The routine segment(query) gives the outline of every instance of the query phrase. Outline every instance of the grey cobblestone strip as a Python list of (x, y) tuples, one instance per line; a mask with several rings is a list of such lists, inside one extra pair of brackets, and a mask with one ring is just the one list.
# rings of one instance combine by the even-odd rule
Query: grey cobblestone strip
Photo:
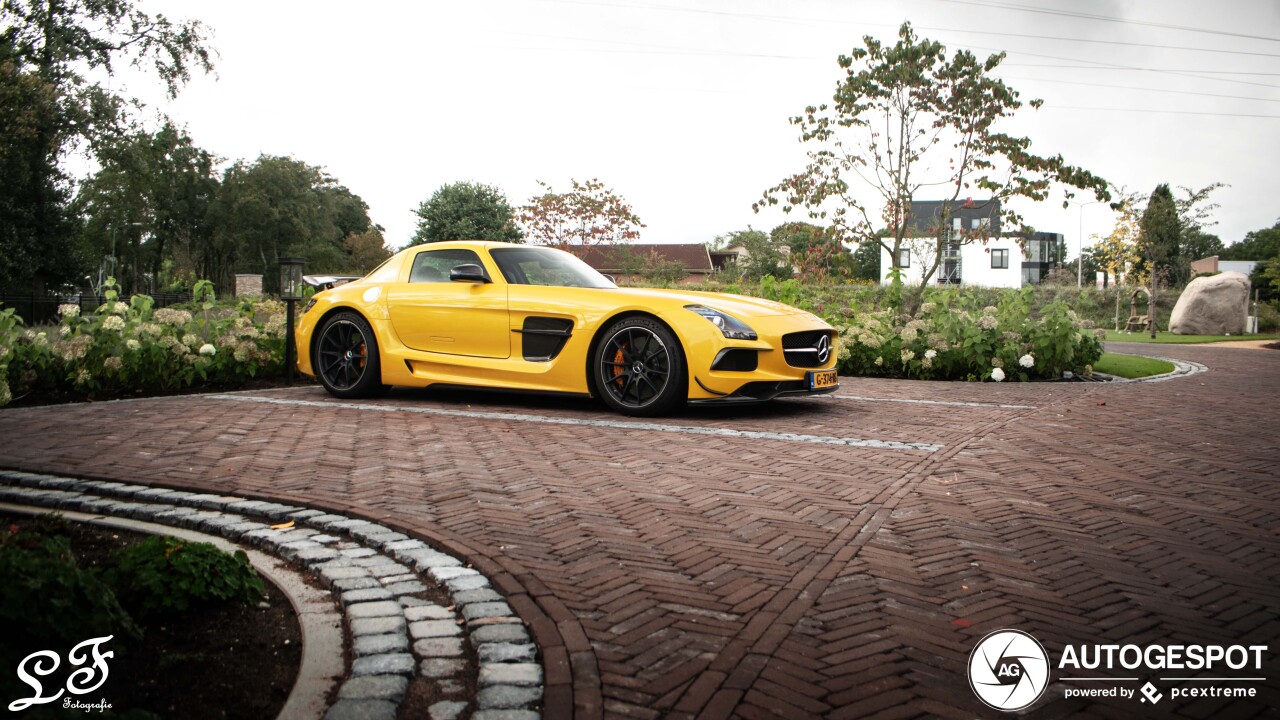
[[(326, 585), (342, 607), (347, 621), (353, 668), (324, 720), (394, 720), (413, 676), (435, 682), (441, 700), (429, 708), (429, 720), (453, 720), (470, 710), (473, 720), (536, 720), (543, 697), (544, 672), (533, 641), (519, 618), (483, 575), (451, 556), (379, 524), (307, 508), (236, 497), (173, 490), (137, 485), (0, 470), (0, 501), (124, 517), (189, 528), (243, 542), (302, 564)], [(480, 663), (476, 698), (467, 697), (467, 689), (451, 678), (466, 667), (464, 641), (474, 648)], [(454, 604), (445, 608), (414, 595), (427, 591), (428, 583), (445, 589)], [(293, 520), (294, 525), (283, 530), (270, 527)]]

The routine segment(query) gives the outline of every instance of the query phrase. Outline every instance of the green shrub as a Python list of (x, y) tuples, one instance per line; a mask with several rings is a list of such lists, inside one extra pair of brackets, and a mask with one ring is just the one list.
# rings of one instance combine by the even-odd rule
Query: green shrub
[(1088, 375), (1101, 354), (1103, 331), (1095, 331), (1062, 301), (1056, 301), (1034, 311), (1032, 307), (1033, 294), (1030, 288), (1001, 293), (996, 305), (983, 305), (987, 294), (963, 289), (935, 291), (914, 317), (903, 318), (886, 310), (863, 312), (846, 307), (839, 317), (829, 318), (840, 334), (839, 367), (841, 372), (854, 375), (928, 379), (997, 380), (1040, 380), (1060, 378), (1065, 371)]
[(265, 592), (264, 584), (242, 550), (230, 555), (209, 543), (189, 542), (170, 537), (149, 538), (115, 553), (115, 567), (107, 573), (108, 579), (125, 605), (142, 616), (182, 613), (194, 605), (227, 602), (254, 603), (260, 600)]
[(8, 403), (12, 397), (34, 392), (57, 392), (93, 396), (177, 390), (203, 384), (239, 384), (256, 376), (282, 373), (285, 336), (284, 304), (277, 300), (247, 301), (229, 307), (215, 302), (210, 288), (198, 283), (194, 310), (171, 308), (155, 310), (150, 296), (136, 295), (126, 304), (111, 287), (105, 291), (106, 302), (91, 313), (82, 313), (77, 305), (61, 305), (59, 325), (24, 329), (12, 309), (0, 311), (0, 407)]
[(19, 682), (14, 670), (25, 657), (34, 651), (51, 650), (62, 656), (72, 647), (88, 639), (111, 635), (121, 640), (140, 637), (140, 630), (122, 607), (110, 588), (92, 572), (77, 566), (63, 524), (49, 517), (11, 524), (0, 536), (0, 627), (5, 628), (4, 642), (0, 642), (0, 689), (8, 699), (25, 697), (30, 688)]

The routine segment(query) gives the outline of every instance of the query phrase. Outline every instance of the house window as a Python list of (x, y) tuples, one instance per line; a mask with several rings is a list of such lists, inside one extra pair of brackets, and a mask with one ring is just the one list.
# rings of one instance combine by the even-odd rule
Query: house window
[(953, 218), (953, 230), (959, 231), (963, 229), (963, 219), (958, 217)]
[(903, 268), (910, 268), (910, 249), (899, 249), (899, 260), (898, 267)]
[(991, 249), (991, 268), (996, 269), (1007, 269), (1009, 265), (1008, 249)]

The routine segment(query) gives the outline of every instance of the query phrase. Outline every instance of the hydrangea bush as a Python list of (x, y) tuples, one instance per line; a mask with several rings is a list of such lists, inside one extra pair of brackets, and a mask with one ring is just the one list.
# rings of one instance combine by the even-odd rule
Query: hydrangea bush
[(1067, 373), (1089, 376), (1101, 353), (1105, 332), (1078, 318), (1065, 302), (1054, 301), (1033, 311), (1031, 289), (1003, 292), (997, 305), (982, 305), (978, 295), (966, 290), (939, 290), (912, 316), (905, 317), (888, 310), (860, 310), (846, 307), (826, 319), (840, 331), (839, 368), (843, 374), (922, 379), (987, 381), (1059, 379)]
[(201, 384), (239, 384), (250, 378), (282, 372), (285, 331), (285, 307), (277, 300), (243, 302), (233, 307), (217, 305), (208, 284), (197, 284), (195, 311), (174, 308), (154, 309), (151, 297), (136, 294), (126, 303), (111, 286), (104, 291), (106, 302), (90, 314), (82, 313), (78, 305), (59, 306), (59, 325), (24, 328), (12, 309), (0, 311), (0, 407), (27, 393), (70, 393), (88, 397), (177, 390)]

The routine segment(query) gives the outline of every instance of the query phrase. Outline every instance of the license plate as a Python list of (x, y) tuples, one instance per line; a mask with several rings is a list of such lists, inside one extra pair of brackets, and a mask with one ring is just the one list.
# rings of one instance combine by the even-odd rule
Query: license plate
[(838, 383), (837, 372), (834, 370), (827, 370), (823, 371), (811, 371), (807, 373), (808, 385), (809, 389), (813, 390), (837, 387)]

